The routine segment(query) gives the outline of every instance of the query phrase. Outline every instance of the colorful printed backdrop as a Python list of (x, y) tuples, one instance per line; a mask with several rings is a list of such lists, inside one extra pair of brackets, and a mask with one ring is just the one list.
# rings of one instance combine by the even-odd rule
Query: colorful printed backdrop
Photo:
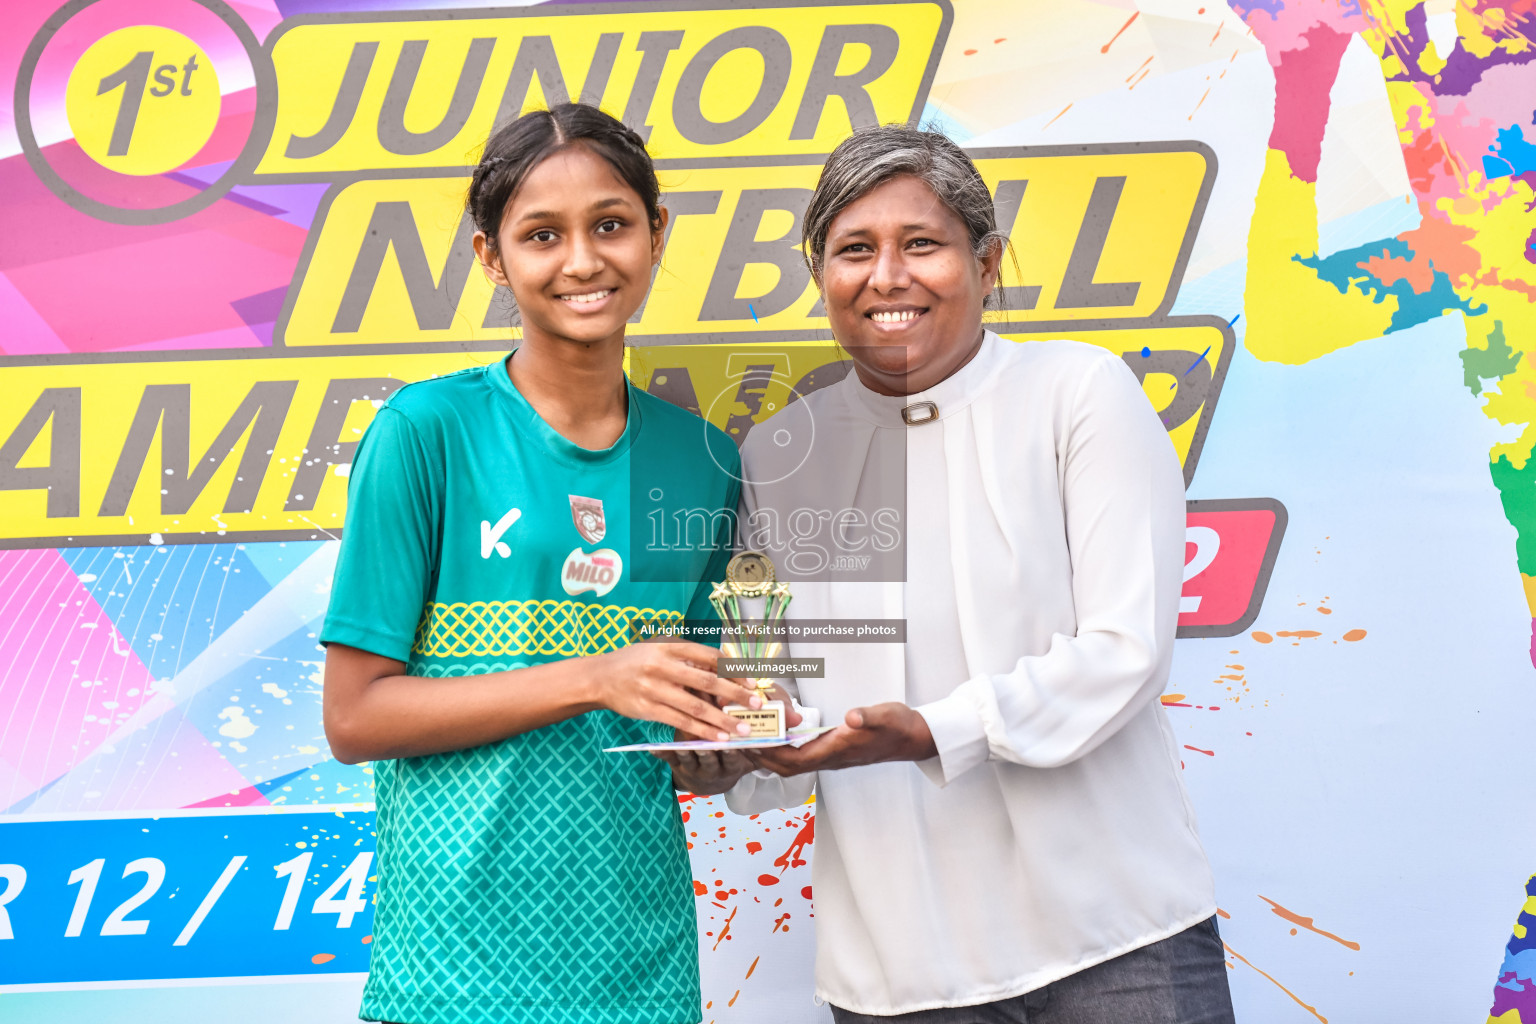
[[(1536, 1021), (1536, 831), (1523, 805), (1536, 676), (1536, 9), (1529, 0), (1166, 0), (790, 2), (748, 10), (723, 1), (517, 6), (438, 0), (14, 0), (0, 12), (0, 72), (15, 100), (0, 106), (0, 966), (0, 1015), (15, 1022), (352, 1019), (371, 942), (372, 769), (330, 759), (320, 721), (323, 618), (352, 449), (377, 404), (402, 382), (494, 359), (517, 341), (505, 302), (473, 268), (460, 206), (469, 166), (497, 118), (559, 99), (595, 100), (647, 134), (674, 216), (665, 266), (630, 336), (636, 383), (743, 433), (828, 359), (826, 323), (793, 243), (820, 160), (855, 123), (919, 118), (940, 125), (975, 154), (1016, 252), (993, 328), (1012, 339), (1070, 336), (1112, 348), (1136, 371), (1185, 463), (1190, 528), (1179, 648), (1166, 704), (1212, 860), (1240, 1021)], [(715, 800), (683, 796), (697, 892), (706, 1022), (829, 1020), (813, 1001), (815, 804), (743, 820)]]

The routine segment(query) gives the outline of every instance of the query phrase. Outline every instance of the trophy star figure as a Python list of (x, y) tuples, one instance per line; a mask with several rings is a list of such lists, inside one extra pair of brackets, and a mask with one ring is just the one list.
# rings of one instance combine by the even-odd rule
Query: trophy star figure
[[(741, 551), (727, 563), (727, 580), (713, 584), (710, 600), (721, 620), (723, 628), (721, 649), (728, 657), (758, 661), (780, 657), (784, 647), (781, 637), (783, 619), (791, 598), (788, 584), (777, 581), (774, 565), (766, 554), (755, 551)], [(722, 710), (748, 723), (752, 730), (747, 739), (766, 738), (784, 739), (787, 730), (784, 702), (770, 699), (773, 682), (772, 677), (756, 676), (750, 680), (764, 703), (760, 710), (733, 704)], [(743, 610), (743, 600), (756, 604), (761, 600), (761, 613), (752, 607)]]

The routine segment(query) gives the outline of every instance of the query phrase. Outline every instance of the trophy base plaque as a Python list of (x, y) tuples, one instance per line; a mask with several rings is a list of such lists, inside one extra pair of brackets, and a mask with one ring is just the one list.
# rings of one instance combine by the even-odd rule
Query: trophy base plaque
[(787, 733), (785, 714), (785, 705), (781, 700), (765, 701), (760, 710), (740, 705), (730, 705), (723, 708), (725, 713), (749, 725), (751, 732), (744, 739), (758, 739), (763, 738), (784, 739)]

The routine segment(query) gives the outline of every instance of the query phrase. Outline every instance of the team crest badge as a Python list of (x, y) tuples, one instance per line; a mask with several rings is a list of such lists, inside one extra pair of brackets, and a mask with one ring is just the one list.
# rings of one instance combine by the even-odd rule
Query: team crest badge
[(579, 534), (588, 544), (596, 544), (604, 538), (606, 530), (602, 499), (593, 499), (569, 494), (570, 504), (573, 522)]

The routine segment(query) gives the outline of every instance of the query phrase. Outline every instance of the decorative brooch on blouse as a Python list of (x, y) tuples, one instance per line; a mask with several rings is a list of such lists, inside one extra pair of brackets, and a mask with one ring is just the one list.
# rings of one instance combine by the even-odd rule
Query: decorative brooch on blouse
[(907, 425), (917, 425), (934, 421), (938, 418), (938, 412), (936, 404), (931, 401), (924, 401), (905, 406), (901, 411), (902, 418)]

